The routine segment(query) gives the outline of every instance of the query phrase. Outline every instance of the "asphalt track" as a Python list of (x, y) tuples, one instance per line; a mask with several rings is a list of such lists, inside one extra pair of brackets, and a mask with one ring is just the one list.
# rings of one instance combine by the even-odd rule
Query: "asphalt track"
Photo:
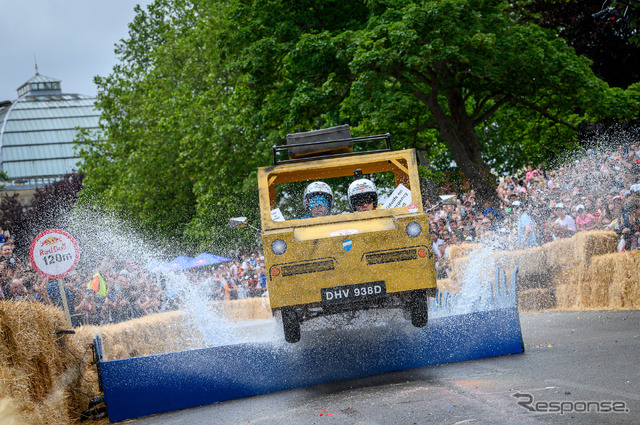
[[(521, 323), (526, 350), (525, 354), (483, 359), (395, 372), (224, 402), (127, 421), (127, 424), (144, 425), (257, 424), (266, 425), (333, 424), (521, 424), (565, 423), (596, 424), (640, 424), (640, 309), (631, 311), (549, 312), (521, 315)], [(615, 408), (625, 411), (620, 413), (595, 413), (596, 408), (607, 410), (614, 406), (611, 402), (616, 402)], [(578, 412), (550, 413), (543, 410), (573, 409)], [(609, 402), (598, 405), (585, 402)]]

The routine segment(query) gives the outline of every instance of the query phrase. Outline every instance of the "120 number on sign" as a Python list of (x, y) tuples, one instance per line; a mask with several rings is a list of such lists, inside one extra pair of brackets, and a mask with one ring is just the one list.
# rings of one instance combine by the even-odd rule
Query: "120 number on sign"
[(44, 261), (46, 265), (51, 265), (57, 262), (59, 263), (62, 262), (69, 261), (73, 259), (73, 255), (69, 253), (65, 254), (60, 254), (50, 255), (43, 257), (43, 261)]

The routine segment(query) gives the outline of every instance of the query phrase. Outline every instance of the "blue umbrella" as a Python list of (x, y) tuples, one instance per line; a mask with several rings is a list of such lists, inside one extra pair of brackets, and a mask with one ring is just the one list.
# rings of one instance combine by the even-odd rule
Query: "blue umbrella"
[(213, 256), (217, 259), (218, 263), (230, 261), (232, 261), (231, 259), (224, 257), (215, 255)]
[(231, 259), (215, 255), (208, 253), (202, 253), (196, 256), (191, 266), (189, 267), (201, 267), (199, 266), (218, 264), (224, 262), (231, 261)]
[(181, 270), (193, 267), (194, 258), (183, 256), (179, 256), (177, 257), (167, 264), (167, 268), (170, 270)]

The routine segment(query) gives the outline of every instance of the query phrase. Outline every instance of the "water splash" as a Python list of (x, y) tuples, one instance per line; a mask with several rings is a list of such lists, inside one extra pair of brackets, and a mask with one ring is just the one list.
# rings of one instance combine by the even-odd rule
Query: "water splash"
[[(128, 259), (143, 267), (147, 264), (164, 260), (169, 253), (164, 251), (169, 243), (158, 246), (145, 240), (130, 224), (108, 213), (77, 207), (70, 216), (59, 218), (59, 225), (69, 231), (78, 242), (81, 249), (81, 257), (77, 272), (88, 279), (97, 264), (112, 268), (117, 264), (124, 264)], [(186, 349), (226, 345), (243, 341), (240, 333), (236, 332), (232, 323), (225, 319), (221, 310), (213, 307), (208, 292), (211, 288), (204, 284), (196, 284), (184, 273), (177, 271), (167, 271), (151, 273), (143, 269), (159, 286), (165, 285), (165, 294), (168, 299), (180, 300), (178, 311), (184, 312), (188, 321), (197, 332), (190, 332)], [(115, 270), (115, 276), (121, 270)], [(132, 281), (133, 285), (141, 283)]]
[(457, 299), (456, 309), (456, 313), (463, 314), (480, 311), (485, 311), (492, 307), (492, 290), (491, 281), (495, 267), (494, 250), (490, 245), (485, 245), (481, 244), (469, 254), (469, 261), (462, 275), (460, 295)]

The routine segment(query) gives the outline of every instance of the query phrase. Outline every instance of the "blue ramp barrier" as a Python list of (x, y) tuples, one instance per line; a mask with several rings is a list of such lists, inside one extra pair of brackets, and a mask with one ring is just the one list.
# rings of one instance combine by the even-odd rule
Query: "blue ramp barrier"
[[(294, 344), (279, 342), (237, 344), (129, 359), (98, 362), (110, 421), (116, 421), (239, 398), (399, 370), (487, 357), (520, 353), (524, 352), (516, 299), (516, 269), (509, 288), (498, 270), (495, 286), (490, 297), (500, 308), (455, 315), (456, 298), (446, 293), (438, 295), (431, 303), (432, 317), (426, 327), (420, 329), (407, 325), (384, 325), (358, 329), (335, 329), (304, 333), (301, 342)], [(96, 346), (102, 347), (98, 336)]]

